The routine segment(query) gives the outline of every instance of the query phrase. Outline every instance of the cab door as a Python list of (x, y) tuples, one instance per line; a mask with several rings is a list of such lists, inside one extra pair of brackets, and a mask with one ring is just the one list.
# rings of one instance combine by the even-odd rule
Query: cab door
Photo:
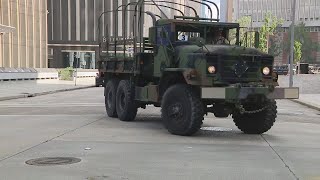
[(161, 76), (164, 69), (171, 66), (171, 60), (174, 50), (172, 44), (173, 34), (171, 30), (171, 24), (167, 24), (169, 25), (158, 26), (156, 32), (157, 30), (156, 37), (157, 41), (155, 54), (154, 65), (154, 76), (159, 77)]

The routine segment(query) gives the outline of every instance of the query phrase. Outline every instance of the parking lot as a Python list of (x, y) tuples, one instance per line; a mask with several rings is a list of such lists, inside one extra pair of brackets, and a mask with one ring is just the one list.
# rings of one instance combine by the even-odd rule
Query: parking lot
[[(149, 179), (270, 179), (320, 179), (319, 167), (320, 155), (320, 131), (319, 112), (289, 101), (278, 101), (278, 116), (276, 124), (270, 131), (263, 135), (245, 135), (236, 128), (230, 117), (226, 119), (218, 119), (210, 115), (206, 117), (201, 131), (192, 137), (173, 136), (162, 125), (160, 117), (160, 109), (151, 106), (144, 110), (140, 110), (135, 122), (122, 122), (116, 119), (106, 117), (105, 113), (103, 95), (103, 88), (91, 88), (89, 89), (66, 92), (25, 99), (12, 100), (0, 102), (0, 117), (1, 121), (0, 134), (1, 139), (0, 150), (0, 169), (1, 179), (88, 179), (92, 180), (111, 179)], [(69, 157), (80, 158), (80, 162), (68, 165), (42, 166), (29, 165), (24, 162), (28, 160), (43, 157)]]

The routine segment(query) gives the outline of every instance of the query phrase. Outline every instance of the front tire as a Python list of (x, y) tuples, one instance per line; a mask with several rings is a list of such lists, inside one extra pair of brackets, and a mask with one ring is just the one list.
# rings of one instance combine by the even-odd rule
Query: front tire
[(137, 112), (137, 106), (134, 100), (134, 92), (132, 87), (129, 81), (127, 80), (121, 80), (118, 86), (116, 97), (116, 109), (118, 117), (121, 121), (132, 121), (135, 119)]
[(164, 125), (170, 133), (177, 135), (188, 136), (195, 134), (201, 127), (203, 119), (204, 111), (202, 103), (199, 96), (196, 95), (193, 90), (189, 86), (181, 84), (177, 84), (179, 85), (174, 85), (167, 90), (164, 95), (161, 106), (162, 110), (162, 118)]
[(233, 114), (233, 119), (236, 126), (243, 132), (247, 134), (261, 134), (267, 132), (273, 125), (276, 119), (277, 115), (277, 110), (276, 101), (274, 100), (269, 100), (264, 104), (247, 104), (243, 107), (247, 110), (252, 110), (256, 109), (261, 108), (264, 106), (268, 106), (262, 111), (257, 113), (251, 114), (241, 114), (237, 109)]

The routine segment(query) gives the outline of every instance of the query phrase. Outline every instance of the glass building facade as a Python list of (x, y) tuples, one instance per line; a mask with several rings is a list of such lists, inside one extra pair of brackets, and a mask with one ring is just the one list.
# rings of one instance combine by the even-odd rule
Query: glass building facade
[[(72, 58), (72, 53), (80, 61), (79, 66), (86, 68), (97, 68), (98, 42), (99, 38), (109, 33), (109, 36), (123, 36), (123, 31), (125, 27), (125, 37), (129, 37), (132, 36), (133, 26), (129, 23), (133, 21), (133, 11), (126, 13), (126, 22), (122, 22), (124, 13), (120, 10), (119, 12), (109, 12), (104, 14), (100, 17), (101, 13), (116, 9), (119, 6), (132, 2), (136, 2), (138, 0), (47, 0), (48, 8), (48, 45), (49, 67), (56, 68), (62, 68), (70, 66), (78, 66)], [(163, 2), (159, 3), (159, 4), (168, 17), (173, 18), (174, 15), (180, 15), (178, 11), (165, 7), (166, 6), (181, 10), (184, 14), (188, 15), (191, 13), (189, 8), (175, 4), (170, 4)], [(143, 32), (144, 36), (148, 36), (148, 29), (152, 24), (152, 19), (148, 17), (143, 17)], [(176, 0), (175, 3), (186, 4), (195, 8), (201, 15), (201, 5), (187, 0)], [(162, 16), (164, 15), (154, 6), (150, 6), (151, 2), (144, 7), (144, 11), (149, 11)], [(128, 10), (134, 10), (134, 5), (128, 6)], [(129, 26), (124, 27), (123, 24), (127, 24)], [(98, 29), (100, 29), (100, 35), (98, 30)]]

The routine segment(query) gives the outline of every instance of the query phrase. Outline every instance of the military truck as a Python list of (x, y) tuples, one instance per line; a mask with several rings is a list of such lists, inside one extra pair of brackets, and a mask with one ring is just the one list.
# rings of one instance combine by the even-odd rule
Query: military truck
[[(278, 88), (278, 75), (273, 72), (274, 57), (255, 48), (242, 46), (249, 43), (241, 41), (239, 24), (220, 22), (218, 18), (193, 16), (175, 16), (171, 18), (165, 17), (160, 5), (155, 1), (150, 1), (148, 5), (154, 5), (161, 11), (162, 16), (143, 11), (147, 1), (141, 0), (137, 2), (120, 6), (115, 10), (104, 12), (101, 16), (110, 13), (119, 12), (123, 13), (125, 19), (129, 6), (134, 6), (134, 19), (132, 23), (133, 29), (133, 36), (128, 36), (126, 30), (127, 25), (123, 24), (122, 36), (116, 35), (111, 36), (109, 31), (101, 36), (99, 56), (99, 66), (104, 75), (105, 86), (104, 94), (106, 111), (109, 117), (118, 118), (122, 121), (131, 121), (135, 120), (138, 108), (144, 108), (148, 105), (153, 105), (161, 108), (161, 117), (164, 125), (171, 134), (189, 136), (195, 134), (202, 126), (204, 115), (212, 113), (218, 118), (225, 118), (231, 115), (236, 126), (245, 133), (252, 134), (260, 134), (269, 130), (273, 125), (277, 116), (277, 108), (275, 99), (293, 99), (298, 98), (299, 88)], [(144, 37), (142, 15), (149, 15), (153, 21), (153, 26), (149, 28), (148, 37)], [(259, 34), (255, 31), (252, 45), (258, 46)], [(113, 32), (118, 32), (117, 25)], [(123, 23), (128, 20), (123, 19)], [(200, 3), (204, 2), (192, 1)]]

